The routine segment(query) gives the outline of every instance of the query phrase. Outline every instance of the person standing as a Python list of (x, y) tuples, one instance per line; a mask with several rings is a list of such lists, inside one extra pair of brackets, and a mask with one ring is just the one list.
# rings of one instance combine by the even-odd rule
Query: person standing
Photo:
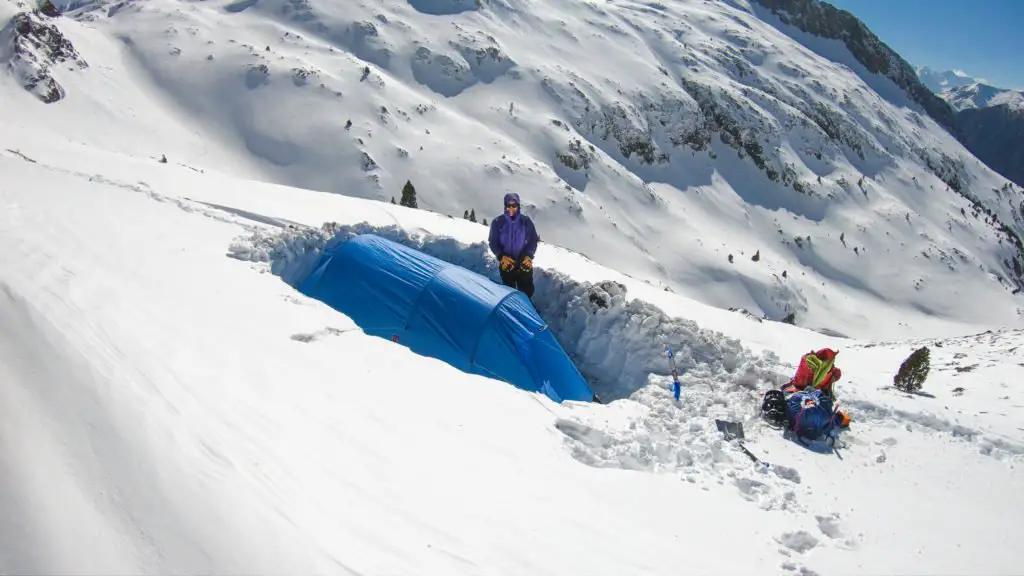
[(539, 237), (532, 219), (521, 212), (519, 195), (515, 193), (509, 193), (504, 196), (504, 212), (491, 221), (489, 237), (489, 247), (499, 263), (500, 276), (503, 284), (523, 292), (531, 301), (534, 292), (533, 271), (533, 260), (539, 241)]

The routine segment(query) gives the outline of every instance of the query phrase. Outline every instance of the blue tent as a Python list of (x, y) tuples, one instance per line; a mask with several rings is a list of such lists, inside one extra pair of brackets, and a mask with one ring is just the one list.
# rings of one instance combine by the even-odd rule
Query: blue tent
[(351, 317), (366, 333), (394, 340), (420, 354), (440, 359), (466, 372), (497, 378), (529, 391), (540, 391), (557, 402), (565, 400), (593, 401), (592, 391), (527, 297), (521, 292), (494, 282), (479, 274), (378, 236), (365, 233), (324, 252), (314, 272), (299, 286), (300, 292), (321, 301)]

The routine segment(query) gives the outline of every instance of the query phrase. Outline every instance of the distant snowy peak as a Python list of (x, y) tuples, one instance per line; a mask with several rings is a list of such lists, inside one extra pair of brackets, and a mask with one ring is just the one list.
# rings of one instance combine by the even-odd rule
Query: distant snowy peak
[(918, 76), (923, 84), (935, 93), (941, 95), (944, 91), (956, 88), (969, 86), (980, 83), (984, 83), (986, 79), (976, 78), (972, 77), (961, 71), (957, 70), (947, 70), (939, 71), (926, 66), (920, 66), (916, 70)]
[(958, 111), (970, 108), (984, 108), (1006, 104), (1011, 109), (1024, 110), (1024, 91), (1018, 91), (999, 88), (979, 82), (973, 84), (952, 88), (942, 91), (939, 95)]

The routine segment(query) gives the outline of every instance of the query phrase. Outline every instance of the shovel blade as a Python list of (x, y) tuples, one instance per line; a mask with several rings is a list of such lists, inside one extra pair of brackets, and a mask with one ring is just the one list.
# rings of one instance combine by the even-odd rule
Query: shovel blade
[(716, 419), (716, 425), (719, 431), (724, 433), (726, 440), (738, 439), (743, 441), (744, 437), (743, 427), (741, 422), (733, 422)]

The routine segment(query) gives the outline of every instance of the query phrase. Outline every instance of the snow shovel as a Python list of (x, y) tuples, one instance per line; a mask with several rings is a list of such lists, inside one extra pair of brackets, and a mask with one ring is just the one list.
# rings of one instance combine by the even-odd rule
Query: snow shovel
[(769, 464), (760, 460), (744, 446), (743, 441), (745, 438), (742, 423), (740, 422), (725, 421), (717, 418), (715, 421), (718, 430), (722, 432), (726, 441), (737, 440), (737, 444), (742, 451), (755, 463), (768, 467)]
[(670, 362), (671, 372), (673, 379), (673, 393), (674, 399), (678, 402), (680, 398), (681, 390), (681, 384), (678, 377), (678, 371), (674, 361), (675, 356), (671, 346), (666, 345), (669, 362)]

